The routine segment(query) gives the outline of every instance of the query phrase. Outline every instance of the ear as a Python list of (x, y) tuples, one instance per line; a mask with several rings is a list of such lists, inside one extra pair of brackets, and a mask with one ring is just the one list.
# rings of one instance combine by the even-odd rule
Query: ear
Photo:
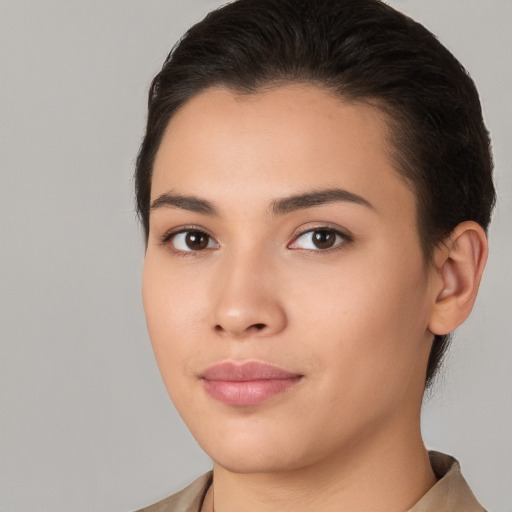
[(437, 278), (435, 282), (435, 301), (430, 319), (428, 328), (433, 334), (442, 335), (450, 333), (463, 323), (469, 315), (474, 305), (488, 254), (488, 244), (486, 234), (480, 225), (472, 221), (467, 221), (458, 225), (444, 242), (435, 250), (434, 261)]

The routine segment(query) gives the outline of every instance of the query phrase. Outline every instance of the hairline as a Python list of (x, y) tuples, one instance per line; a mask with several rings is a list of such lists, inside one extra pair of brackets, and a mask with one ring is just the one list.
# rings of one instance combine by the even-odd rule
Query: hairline
[(146, 209), (147, 221), (147, 230), (145, 237), (147, 247), (149, 232), (149, 217), (151, 209), (151, 191), (153, 179), (154, 164), (162, 143), (170, 127), (172, 119), (191, 101), (198, 96), (208, 91), (216, 90), (226, 90), (240, 97), (261, 96), (284, 87), (294, 85), (315, 88), (328, 94), (336, 100), (346, 104), (353, 105), (362, 104), (374, 109), (382, 116), (386, 130), (385, 139), (391, 164), (397, 175), (415, 196), (415, 210), (417, 230), (424, 258), (424, 263), (428, 266), (433, 263), (433, 250), (444, 240), (428, 241), (422, 228), (424, 211), (420, 200), (419, 189), (411, 178), (409, 178), (411, 163), (407, 162), (407, 157), (399, 147), (399, 132), (403, 130), (408, 121), (399, 108), (381, 98), (373, 95), (355, 94), (348, 91), (340, 91), (339, 87), (327, 85), (326, 80), (282, 76), (282, 77), (263, 80), (245, 87), (224, 79), (219, 79), (208, 84), (198, 87), (171, 112), (166, 121), (166, 126), (161, 132), (151, 167), (150, 187), (148, 194)]

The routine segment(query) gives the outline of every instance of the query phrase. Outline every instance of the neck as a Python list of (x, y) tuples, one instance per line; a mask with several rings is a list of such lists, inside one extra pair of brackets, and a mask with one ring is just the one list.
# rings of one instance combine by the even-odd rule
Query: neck
[(296, 512), (331, 511), (349, 510), (353, 512), (376, 510), (383, 512), (410, 509), (436, 482), (420, 433), (419, 414), (416, 414), (417, 421), (413, 429), (411, 424), (406, 428), (390, 424), (390, 431), (366, 438), (355, 446), (343, 449), (342, 453), (334, 453), (330, 458), (301, 468), (280, 472), (249, 474), (233, 473), (218, 465), (214, 465), (214, 482), (203, 507), (203, 511), (228, 512), (263, 512), (279, 510), (292, 510)]

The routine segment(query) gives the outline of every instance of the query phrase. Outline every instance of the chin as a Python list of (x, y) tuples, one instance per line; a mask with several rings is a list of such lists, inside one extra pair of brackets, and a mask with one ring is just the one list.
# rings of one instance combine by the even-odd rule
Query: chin
[(220, 466), (224, 469), (232, 473), (242, 474), (271, 473), (277, 473), (291, 471), (301, 468), (299, 462), (290, 460), (285, 457), (280, 458), (273, 454), (263, 454), (252, 451), (249, 453), (227, 454), (220, 454), (219, 457), (212, 457), (214, 463)]
[(256, 473), (272, 473), (293, 470), (301, 466), (300, 460), (301, 456), (291, 443), (286, 442), (282, 435), (272, 436), (270, 432), (265, 433), (261, 430), (257, 435), (254, 431), (244, 434), (232, 435), (227, 431), (219, 432), (217, 436), (211, 436), (211, 430), (208, 437), (203, 437), (199, 433), (195, 433), (196, 440), (214, 463), (231, 472), (243, 474)]
[(204, 439), (196, 438), (203, 449), (217, 465), (232, 473), (243, 474), (265, 474), (294, 472), (316, 464), (319, 459), (330, 457), (324, 446), (319, 446), (317, 439), (308, 439), (298, 433), (288, 432), (283, 428), (278, 432), (261, 429), (257, 434), (254, 430), (241, 435), (228, 437), (225, 431), (214, 438)]

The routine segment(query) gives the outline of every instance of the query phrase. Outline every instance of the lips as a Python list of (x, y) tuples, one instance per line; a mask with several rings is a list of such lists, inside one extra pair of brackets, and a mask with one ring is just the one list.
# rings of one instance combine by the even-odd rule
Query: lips
[(200, 376), (205, 390), (214, 399), (228, 405), (237, 406), (247, 406), (260, 404), (283, 392), (287, 391), (294, 386), (302, 379), (302, 375), (290, 372), (278, 367), (264, 363), (256, 362), (237, 363), (227, 362), (211, 366)]

